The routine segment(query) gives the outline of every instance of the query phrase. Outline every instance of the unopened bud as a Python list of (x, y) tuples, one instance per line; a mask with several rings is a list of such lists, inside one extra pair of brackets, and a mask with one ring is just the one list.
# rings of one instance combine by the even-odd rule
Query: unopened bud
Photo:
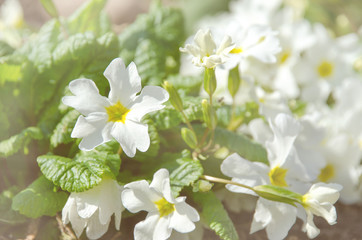
[(235, 67), (229, 71), (228, 82), (228, 89), (232, 97), (234, 97), (238, 91), (240, 86), (241, 81), (239, 73), (238, 66)]
[(180, 96), (177, 91), (172, 84), (167, 81), (165, 81), (162, 86), (166, 89), (170, 96), (170, 98), (169, 99), (174, 108), (180, 112), (183, 111), (183, 103)]
[(253, 188), (254, 192), (259, 195), (259, 196), (269, 200), (274, 201), (286, 203), (295, 206), (295, 203), (302, 203), (303, 196), (299, 194), (284, 188), (272, 185), (260, 185)]
[(211, 130), (215, 129), (215, 128), (217, 124), (217, 118), (216, 114), (214, 110), (215, 109), (211, 107), (209, 102), (205, 99), (203, 99), (202, 102), (202, 108), (204, 121), (209, 129)]
[(181, 135), (186, 144), (191, 148), (194, 149), (197, 147), (198, 143), (197, 138), (194, 132), (191, 130), (187, 128), (182, 128), (181, 131)]
[(210, 191), (213, 186), (213, 184), (208, 181), (204, 180), (198, 180), (193, 186), (193, 191), (196, 192), (206, 192)]
[(211, 95), (215, 92), (217, 84), (216, 82), (215, 71), (213, 68), (205, 68), (204, 79), (204, 88), (206, 92), (210, 95)]

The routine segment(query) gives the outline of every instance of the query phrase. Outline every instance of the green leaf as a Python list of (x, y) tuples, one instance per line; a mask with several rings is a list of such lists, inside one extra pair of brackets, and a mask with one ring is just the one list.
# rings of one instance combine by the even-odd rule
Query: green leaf
[(166, 79), (179, 91), (181, 91), (188, 95), (198, 95), (200, 91), (201, 86), (203, 82), (203, 78), (200, 76), (187, 76), (175, 75), (171, 75)]
[(120, 166), (120, 158), (118, 154), (105, 151), (100, 151), (96, 150), (84, 152), (80, 152), (74, 159), (53, 155), (47, 155), (39, 156), (37, 159), (40, 169), (47, 179), (51, 180), (56, 185), (69, 192), (81, 192), (89, 189), (99, 184), (103, 177), (108, 176), (115, 178), (118, 174)]
[(9, 55), (12, 53), (13, 53), (14, 49), (9, 45), (5, 42), (4, 41), (0, 41), (0, 57), (4, 56)]
[(215, 143), (228, 148), (228, 149), (237, 153), (241, 156), (248, 160), (253, 161), (262, 162), (268, 164), (267, 155), (266, 150), (259, 144), (249, 139), (249, 138), (242, 134), (233, 132), (218, 127), (215, 129), (215, 133), (214, 140), (215, 138)]
[(22, 75), (21, 68), (21, 66), (19, 65), (14, 65), (3, 63), (4, 64), (0, 64), (0, 86), (4, 84), (6, 82), (15, 82), (19, 81)]
[(33, 218), (37, 218), (41, 216), (53, 216), (64, 207), (66, 200), (67, 202), (68, 195), (64, 192), (55, 192), (53, 183), (48, 180), (43, 176), (41, 176), (25, 189), (19, 193), (13, 198), (12, 209), (13, 209), (28, 217)]
[[(153, 119), (158, 130), (163, 130), (172, 128), (178, 126), (182, 122), (184, 122), (184, 119), (180, 113), (171, 105), (167, 105), (166, 107), (161, 110), (154, 113), (150, 114), (151, 118)], [(184, 97), (183, 100), (184, 113), (190, 121), (196, 121), (194, 120), (203, 121), (203, 114), (201, 104), (201, 98), (197, 97)]]
[(57, 16), (58, 18), (58, 13), (56, 8), (52, 0), (40, 0), (41, 3), (45, 9), (50, 15), (51, 16), (56, 18)]
[(102, 16), (101, 12), (105, 5), (107, 1), (105, 0), (91, 0), (82, 5), (82, 7), (78, 8), (76, 12), (74, 12), (72, 16), (70, 16), (67, 22), (68, 29), (71, 34), (80, 33), (84, 33), (88, 31), (92, 32), (98, 35), (102, 35), (106, 32), (110, 31), (110, 24), (104, 22), (104, 16)]
[(76, 122), (79, 116), (79, 112), (75, 111), (77, 110), (72, 110), (65, 115), (58, 124), (54, 130), (54, 131), (50, 139), (51, 146), (54, 148), (58, 146), (60, 144), (66, 144), (72, 142), (74, 139), (71, 138), (71, 133)]
[(6, 157), (14, 154), (20, 150), (22, 148), (26, 147), (32, 138), (33, 139), (39, 140), (43, 138), (43, 135), (40, 129), (36, 127), (29, 127), (25, 129), (20, 133), (0, 142), (0, 157)]
[(199, 161), (200, 160), (195, 160), (188, 158), (183, 158), (179, 160), (180, 164), (180, 166), (171, 172), (170, 177), (171, 184), (172, 194), (176, 197), (183, 188), (184, 187), (189, 186), (199, 179), (199, 177), (203, 174), (203, 170), (202, 166)]
[(15, 211), (11, 208), (12, 200), (15, 194), (18, 192), (17, 187), (11, 187), (11, 188), (4, 191), (0, 194), (0, 223), (12, 224), (21, 223), (25, 221), (26, 219), (24, 216)]
[(213, 192), (202, 193), (198, 192), (193, 194), (194, 199), (196, 203), (198, 203), (202, 210), (200, 214), (202, 221), (214, 231), (221, 239), (226, 240), (238, 240), (239, 238), (233, 223), (229, 217), (227, 213), (219, 199), (218, 199)]

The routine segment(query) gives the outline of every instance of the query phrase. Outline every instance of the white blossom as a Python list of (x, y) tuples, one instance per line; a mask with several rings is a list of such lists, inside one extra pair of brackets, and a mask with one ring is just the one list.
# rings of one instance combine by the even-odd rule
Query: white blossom
[(97, 239), (107, 232), (113, 213), (115, 216), (115, 226), (118, 231), (120, 228), (121, 218), (121, 214), (124, 209), (121, 200), (121, 194), (123, 187), (120, 186), (115, 180), (106, 178), (102, 180), (100, 184), (87, 191), (77, 193), (77, 192), (71, 193), (62, 211), (62, 220), (64, 224), (68, 224), (70, 222), (74, 231), (78, 238), (80, 237), (84, 229), (86, 229), (86, 234), (89, 239)]
[(122, 194), (122, 201), (124, 205), (130, 212), (135, 213), (143, 210), (148, 212), (146, 219), (136, 224), (134, 231), (134, 236), (135, 240), (144, 240), (148, 239), (157, 240), (161, 240), (168, 239), (171, 235), (173, 229), (181, 233), (187, 233), (192, 231), (196, 228), (194, 222), (199, 221), (199, 215), (196, 210), (185, 202), (186, 197), (178, 197), (175, 199), (171, 194), (169, 174), (166, 169), (160, 169), (155, 173), (151, 184), (144, 180), (129, 183), (125, 185), (125, 189)]
[(64, 104), (74, 108), (82, 114), (78, 119), (71, 135), (74, 138), (83, 138), (79, 146), (80, 150), (91, 150), (97, 146), (109, 141), (115, 138), (120, 144), (125, 154), (132, 158), (135, 154), (137, 149), (143, 152), (147, 151), (150, 145), (150, 139), (148, 133), (148, 125), (141, 122), (142, 118), (148, 113), (154, 111), (162, 109), (164, 107), (163, 103), (168, 100), (169, 96), (166, 90), (157, 86), (146, 86), (141, 90), (141, 80), (137, 71), (136, 66), (133, 62), (126, 68), (122, 59), (117, 58), (112, 61), (104, 72), (104, 76), (108, 79), (110, 86), (110, 90), (108, 98), (100, 95), (98, 89), (93, 81), (88, 79), (77, 79), (70, 82), (69, 87), (74, 96), (66, 96), (62, 99)]

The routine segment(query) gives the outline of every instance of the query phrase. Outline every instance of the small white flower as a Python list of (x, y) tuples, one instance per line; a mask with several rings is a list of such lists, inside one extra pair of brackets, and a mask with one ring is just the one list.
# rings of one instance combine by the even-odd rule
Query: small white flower
[(209, 29), (205, 31), (201, 29), (196, 33), (194, 40), (195, 44), (186, 44), (185, 48), (180, 48), (181, 53), (182, 52), (190, 53), (193, 57), (192, 61), (194, 65), (200, 67), (213, 68), (220, 64), (223, 64), (226, 60), (226, 56), (230, 51), (233, 47), (231, 38), (229, 36), (225, 36), (217, 49), (216, 44)]
[(112, 61), (104, 72), (104, 76), (108, 79), (110, 86), (110, 90), (108, 98), (100, 95), (98, 89), (93, 81), (88, 79), (77, 79), (70, 82), (69, 89), (76, 96), (67, 96), (62, 99), (64, 104), (74, 108), (86, 117), (80, 116), (77, 121), (70, 137), (77, 138), (83, 138), (79, 146), (80, 150), (91, 150), (97, 146), (109, 141), (114, 138), (119, 142), (125, 154), (132, 158), (135, 154), (137, 149), (144, 152), (149, 148), (150, 140), (148, 133), (148, 125), (141, 123), (143, 116), (150, 112), (162, 109), (164, 107), (163, 103), (168, 100), (169, 96), (166, 90), (160, 87), (154, 86), (145, 86), (141, 92), (141, 80), (137, 71), (136, 66), (133, 62), (126, 68), (122, 59), (117, 58)]
[(124, 209), (122, 205), (121, 198), (122, 187), (113, 179), (103, 179), (100, 184), (89, 190), (77, 193), (71, 193), (62, 211), (62, 219), (64, 224), (68, 224), (70, 222), (74, 231), (78, 238), (80, 237), (84, 229), (86, 228), (86, 234), (89, 239), (99, 239), (108, 229), (109, 224), (111, 220), (111, 216), (115, 213), (115, 226), (118, 231), (120, 228), (121, 218), (121, 214)]
[(133, 182), (125, 185), (125, 189), (122, 194), (122, 201), (124, 205), (130, 212), (135, 213), (143, 210), (149, 212), (145, 220), (140, 222), (135, 226), (134, 233), (134, 238), (137, 240), (147, 240), (145, 239), (162, 240), (167, 239), (171, 236), (172, 228), (181, 233), (187, 233), (192, 231), (196, 228), (194, 222), (199, 221), (199, 215), (196, 210), (185, 202), (186, 197), (179, 197), (174, 199), (171, 194), (169, 175), (168, 171), (165, 169), (161, 169), (155, 173), (151, 184), (144, 180)]
[(307, 218), (303, 227), (303, 231), (307, 232), (308, 238), (314, 238), (318, 235), (320, 231), (315, 225), (313, 221), (313, 215), (322, 217), (331, 225), (336, 223), (337, 216), (335, 208), (333, 205), (338, 199), (340, 195), (339, 192), (342, 188), (342, 186), (338, 184), (332, 184), (318, 183), (313, 185), (307, 193), (303, 197), (303, 206), (305, 209), (307, 214)]

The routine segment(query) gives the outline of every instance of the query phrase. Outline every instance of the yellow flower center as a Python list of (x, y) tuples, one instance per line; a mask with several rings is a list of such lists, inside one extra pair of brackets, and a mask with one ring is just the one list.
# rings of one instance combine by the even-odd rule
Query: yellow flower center
[(287, 187), (288, 185), (285, 180), (285, 177), (288, 170), (286, 169), (281, 168), (278, 166), (277, 166), (270, 170), (269, 174), (269, 177), (271, 184), (276, 186), (283, 187)]
[(285, 52), (284, 50), (281, 54), (279, 59), (280, 63), (280, 64), (284, 64), (289, 58), (291, 54), (290, 51), (286, 50)]
[(332, 75), (334, 70), (334, 67), (332, 63), (327, 61), (322, 61), (320, 65), (317, 68), (318, 73), (320, 77), (328, 77)]
[(105, 108), (108, 115), (108, 121), (116, 122), (120, 122), (125, 123), (126, 117), (130, 110), (123, 106), (120, 102), (121, 101), (117, 101), (117, 103), (111, 106)]
[(335, 176), (335, 170), (333, 165), (331, 164), (327, 164), (321, 171), (318, 177), (319, 180), (323, 182), (326, 182)]
[(235, 47), (237, 48), (233, 48), (230, 52), (232, 54), (237, 54), (243, 52), (243, 49), (240, 47)]
[(157, 204), (156, 205), (159, 211), (160, 215), (160, 217), (166, 216), (172, 213), (175, 209), (175, 205), (171, 203), (170, 203), (164, 198), (161, 199), (153, 203)]

